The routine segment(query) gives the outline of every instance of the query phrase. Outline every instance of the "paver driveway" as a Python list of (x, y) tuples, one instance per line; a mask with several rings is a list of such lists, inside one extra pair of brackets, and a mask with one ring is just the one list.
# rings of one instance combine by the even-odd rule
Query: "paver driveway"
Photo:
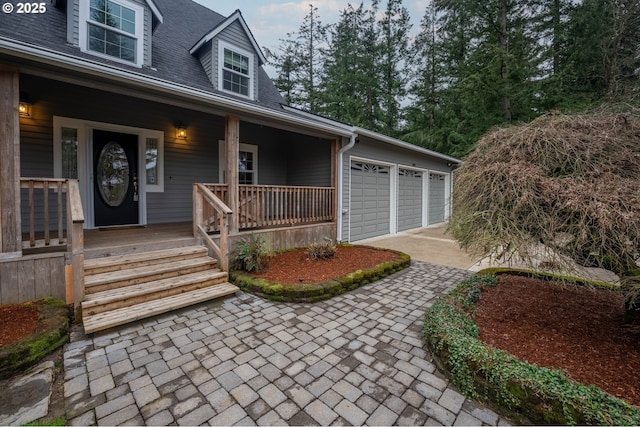
[(447, 292), (469, 272), (415, 261), (410, 268), (380, 281), (322, 303), (310, 304), (273, 303), (244, 293), (220, 302), (207, 303), (137, 323), (89, 338), (77, 332), (64, 353), (65, 377), (64, 389), (67, 418), (72, 424), (120, 425), (125, 424), (233, 425), (270, 424), (288, 425), (333, 424), (372, 425), (459, 424), (463, 425), (506, 424), (495, 413), (464, 397), (451, 388), (430, 362), (421, 339), (422, 315), (436, 298)]

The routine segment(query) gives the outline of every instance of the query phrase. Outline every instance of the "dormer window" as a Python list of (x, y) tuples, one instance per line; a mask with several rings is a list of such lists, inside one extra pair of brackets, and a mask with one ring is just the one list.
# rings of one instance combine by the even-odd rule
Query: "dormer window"
[(219, 45), (219, 88), (224, 91), (253, 99), (253, 54), (232, 46), (220, 40)]
[(80, 2), (80, 16), (84, 18), (84, 22), (80, 26), (80, 46), (82, 50), (112, 59), (141, 66), (143, 57), (143, 27), (144, 9), (139, 5), (128, 0), (92, 0)]

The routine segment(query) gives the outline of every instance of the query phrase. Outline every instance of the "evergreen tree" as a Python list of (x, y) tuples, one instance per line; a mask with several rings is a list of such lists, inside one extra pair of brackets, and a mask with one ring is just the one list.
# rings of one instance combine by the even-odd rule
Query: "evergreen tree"
[(287, 33), (287, 39), (282, 40), (278, 53), (268, 52), (268, 56), (276, 69), (278, 74), (274, 82), (276, 86), (283, 94), (287, 103), (316, 113), (318, 109), (318, 89), (320, 69), (322, 65), (322, 50), (327, 41), (326, 36), (327, 27), (322, 24), (319, 17), (317, 8), (310, 4), (308, 13), (304, 19), (297, 33)]
[(401, 103), (406, 95), (406, 88), (409, 81), (409, 32), (411, 28), (409, 13), (402, 5), (402, 0), (388, 0), (383, 17), (378, 23), (379, 31), (379, 64), (381, 99), (381, 131), (389, 136), (398, 134), (400, 123), (403, 118)]
[(357, 9), (350, 5), (341, 12), (340, 19), (330, 30), (330, 40), (323, 68), (323, 74), (321, 78), (321, 93), (322, 105), (320, 111), (330, 117), (370, 129), (375, 130), (379, 128), (379, 113), (380, 99), (379, 80), (375, 71), (375, 9), (366, 10), (362, 3)]

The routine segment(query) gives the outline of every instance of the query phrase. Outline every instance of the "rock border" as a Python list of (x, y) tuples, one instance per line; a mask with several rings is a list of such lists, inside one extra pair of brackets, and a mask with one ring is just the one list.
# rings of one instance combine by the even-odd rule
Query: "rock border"
[(26, 304), (37, 304), (38, 310), (38, 325), (35, 333), (12, 344), (0, 348), (0, 379), (6, 379), (34, 364), (50, 353), (59, 348), (69, 341), (70, 313), (69, 307), (64, 301), (52, 298), (46, 298), (42, 300), (33, 301)]
[[(640, 425), (640, 410), (592, 385), (587, 386), (568, 379), (561, 371), (537, 366), (522, 361), (501, 350), (490, 347), (478, 339), (479, 330), (470, 314), (474, 310), (483, 288), (497, 284), (496, 274), (513, 274), (546, 279), (559, 279), (553, 275), (531, 271), (502, 268), (484, 270), (462, 281), (452, 292), (436, 301), (425, 315), (423, 334), (436, 365), (450, 376), (452, 382), (468, 397), (486, 399), (489, 403), (498, 405), (502, 412), (523, 424), (567, 425)], [(563, 280), (582, 285), (603, 287), (601, 283), (593, 283), (580, 279), (563, 276)]]
[(244, 291), (251, 293), (266, 299), (278, 302), (287, 302), (310, 303), (326, 300), (378, 280), (389, 275), (409, 267), (411, 259), (409, 255), (399, 251), (388, 249), (375, 248), (368, 246), (363, 247), (399, 254), (399, 259), (379, 264), (374, 267), (364, 270), (358, 270), (338, 278), (319, 283), (299, 285), (295, 284), (282, 284), (254, 277), (243, 271), (232, 271), (228, 273), (230, 281)]

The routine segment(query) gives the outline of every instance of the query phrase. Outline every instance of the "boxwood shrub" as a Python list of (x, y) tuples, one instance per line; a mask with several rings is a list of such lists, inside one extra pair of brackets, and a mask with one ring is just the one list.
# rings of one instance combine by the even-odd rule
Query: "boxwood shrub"
[[(479, 274), (470, 277), (459, 284), (457, 288), (448, 295), (438, 300), (426, 313), (423, 334), (438, 367), (450, 374), (451, 381), (468, 397), (487, 399), (502, 408), (507, 415), (524, 424), (640, 425), (640, 413), (638, 409), (594, 386), (587, 386), (570, 380), (560, 371), (537, 366), (519, 360), (505, 352), (488, 346), (478, 339), (479, 331), (471, 316), (484, 287), (497, 284), (497, 277), (493, 274)], [(541, 278), (545, 275), (520, 270), (514, 272)], [(503, 269), (499, 273), (515, 273), (510, 270)], [(569, 280), (581, 284), (581, 279)]]

